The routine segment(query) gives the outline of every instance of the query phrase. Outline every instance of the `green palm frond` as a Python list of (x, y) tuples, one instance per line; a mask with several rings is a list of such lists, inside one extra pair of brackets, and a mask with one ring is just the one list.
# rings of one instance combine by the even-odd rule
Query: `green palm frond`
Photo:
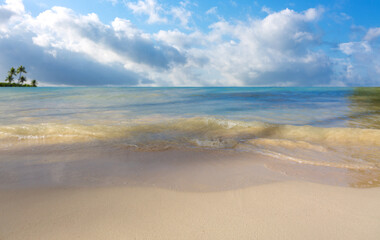
[(19, 66), (17, 70), (17, 74), (23, 73), (27, 73), (26, 70), (26, 68), (25, 67), (21, 65), (22, 66)]
[(27, 81), (25, 76), (21, 76), (20, 79), (20, 83), (22, 84), (26, 82)]
[(14, 67), (12, 67), (8, 72), (9, 75), (11, 76), (16, 75), (16, 71)]
[(9, 74), (5, 80), (7, 82), (12, 83), (14, 79), (13, 75)]

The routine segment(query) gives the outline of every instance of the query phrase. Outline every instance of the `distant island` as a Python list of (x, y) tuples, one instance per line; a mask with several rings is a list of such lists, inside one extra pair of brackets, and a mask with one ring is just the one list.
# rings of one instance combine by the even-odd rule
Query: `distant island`
[[(27, 80), (23, 73), (26, 74), (26, 68), (22, 65), (18, 67), (17, 70), (13, 67), (8, 71), (8, 75), (5, 80), (5, 84), (4, 82), (0, 82), (0, 87), (37, 87), (38, 82), (35, 80), (31, 80), (30, 84), (27, 84)], [(18, 74), (18, 83), (14, 82), (14, 78), (17, 77)]]

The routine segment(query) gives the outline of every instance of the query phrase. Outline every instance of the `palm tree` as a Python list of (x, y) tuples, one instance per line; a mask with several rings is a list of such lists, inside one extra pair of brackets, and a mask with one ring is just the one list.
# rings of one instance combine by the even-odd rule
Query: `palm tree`
[(5, 80), (7, 82), (12, 83), (14, 79), (13, 75), (9, 74)]
[[(21, 67), (20, 65), (16, 71), (14, 67), (13, 67), (8, 71), (8, 75), (5, 80), (5, 81), (9, 83), (9, 85), (7, 84), (0, 84), (1, 88), (3, 86), (29, 86), (31, 85), (26, 85), (24, 84), (28, 81), (27, 80), (26, 76), (21, 75), (24, 73), (26, 74), (27, 73), (25, 67), (21, 65)], [(32, 80), (31, 83), (31, 84), (33, 87), (37, 87), (38, 82), (36, 80)], [(18, 75), (19, 73), (18, 84), (12, 84), (14, 81), (14, 77)]]
[(12, 67), (8, 72), (9, 76), (13, 76), (11, 77), (16, 76), (16, 71), (14, 67)]
[(32, 80), (31, 83), (33, 87), (37, 87), (38, 82), (36, 80)]
[(25, 67), (21, 65), (22, 66), (19, 66), (17, 70), (17, 74), (21, 74), (19, 76), (19, 82), (21, 82), (21, 79), (22, 73), (27, 73)]
[(21, 76), (19, 82), (22, 84), (27, 81), (25, 76)]

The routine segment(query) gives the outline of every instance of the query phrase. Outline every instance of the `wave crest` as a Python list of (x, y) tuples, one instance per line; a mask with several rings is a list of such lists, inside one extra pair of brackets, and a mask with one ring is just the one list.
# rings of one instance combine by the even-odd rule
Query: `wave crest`
[[(76, 124), (62, 124), (54, 123), (11, 125), (0, 127), (0, 149), (27, 145), (38, 145), (101, 141), (115, 143), (141, 150), (164, 150), (174, 147), (194, 147), (224, 149), (234, 149), (240, 151), (253, 151), (286, 159), (301, 163), (316, 163), (316, 165), (337, 166), (336, 163), (354, 166), (364, 164), (370, 168), (379, 168), (380, 150), (380, 129), (342, 128), (325, 128), (309, 126), (302, 126), (271, 124), (260, 122), (248, 122), (204, 117), (176, 119), (146, 123), (140, 123), (136, 120), (124, 124), (114, 125), (96, 124), (92, 125)], [(320, 159), (324, 159), (323, 163)]]

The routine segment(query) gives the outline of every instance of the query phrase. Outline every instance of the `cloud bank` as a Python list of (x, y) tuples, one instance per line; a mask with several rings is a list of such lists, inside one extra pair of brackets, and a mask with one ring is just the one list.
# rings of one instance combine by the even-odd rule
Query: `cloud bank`
[[(186, 9), (187, 3), (183, 1), (180, 6), (171, 7), (166, 12), (156, 0), (150, 0), (124, 3), (137, 15), (144, 14), (148, 16), (147, 22), (151, 24), (173, 21), (179, 22), (176, 28), (154, 32), (146, 32), (138, 28), (128, 19), (116, 18), (110, 23), (103, 23), (95, 13), (81, 15), (68, 8), (55, 6), (33, 18), (25, 9), (21, 0), (7, 0), (0, 8), (0, 74), (5, 75), (9, 67), (22, 64), (28, 67), (30, 77), (38, 79), (44, 85), (112, 85), (135, 86), (314, 86), (339, 84), (344, 85), (379, 85), (380, 61), (378, 55), (380, 30), (376, 28), (370, 29), (360, 42), (339, 43), (339, 49), (345, 57), (339, 61), (330, 58), (321, 48), (322, 35), (315, 29), (324, 12), (324, 8), (312, 8), (302, 12), (298, 12), (288, 9), (276, 12), (270, 12), (263, 18), (250, 18), (244, 21), (228, 21), (221, 18), (210, 25), (207, 32), (188, 26), (192, 13)], [(337, 68), (345, 69), (337, 74)]]
[(350, 85), (378, 86), (380, 86), (380, 28), (370, 28), (362, 39), (361, 41), (353, 42), (348, 42), (339, 44), (339, 48), (343, 53), (347, 55), (344, 65), (345, 70), (345, 74), (343, 77), (344, 82)]

